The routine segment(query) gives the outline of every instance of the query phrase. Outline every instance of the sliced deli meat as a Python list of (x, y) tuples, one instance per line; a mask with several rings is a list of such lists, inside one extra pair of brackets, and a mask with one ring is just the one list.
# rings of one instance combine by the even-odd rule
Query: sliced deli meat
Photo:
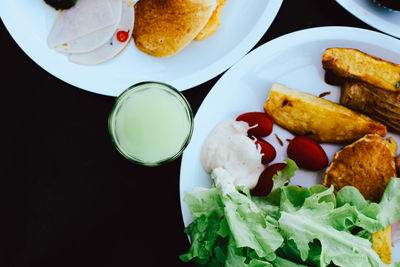
[(52, 48), (65, 44), (71, 41), (114, 24), (114, 14), (109, 0), (79, 0), (75, 6), (67, 10), (61, 11), (58, 15), (48, 38), (48, 45)]
[(116, 30), (118, 26), (121, 19), (122, 7), (122, 0), (107, 0), (110, 4), (113, 14), (113, 24), (101, 29), (85, 35), (79, 38), (55, 47), (56, 50), (63, 53), (83, 53), (91, 51), (101, 46), (107, 42), (112, 36)]
[(104, 44), (98, 48), (87, 53), (74, 54), (70, 54), (70, 61), (80, 64), (89, 65), (93, 65), (102, 63), (114, 57), (120, 53), (127, 45), (130, 41), (132, 36), (132, 32), (134, 23), (134, 8), (130, 0), (122, 0), (122, 13), (120, 22), (111, 39)]

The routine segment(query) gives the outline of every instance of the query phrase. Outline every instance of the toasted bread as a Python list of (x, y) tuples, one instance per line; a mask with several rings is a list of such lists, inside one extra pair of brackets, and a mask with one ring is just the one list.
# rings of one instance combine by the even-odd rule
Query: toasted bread
[(133, 34), (134, 41), (138, 49), (150, 55), (158, 57), (167, 57), (175, 54), (189, 44), (195, 38), (208, 22), (213, 12), (217, 6), (217, 0), (212, 0), (139, 0), (135, 5), (135, 20)]
[(376, 87), (391, 91), (400, 91), (399, 81), (400, 83), (400, 65), (390, 62), (355, 49), (349, 48), (335, 48), (327, 48), (323, 54), (322, 65), (324, 69), (329, 70), (342, 77), (354, 79), (366, 82)]
[(220, 17), (222, 12), (222, 8), (225, 4), (227, 0), (217, 0), (218, 4), (207, 24), (205, 26), (199, 33), (195, 38), (194, 40), (199, 41), (215, 33), (220, 25)]
[(337, 104), (322, 98), (290, 89), (280, 84), (275, 83), (272, 87), (268, 98), (264, 106), (265, 112), (271, 116), (275, 123), (297, 135), (305, 135), (317, 141), (322, 142), (332, 143), (351, 142), (369, 133), (376, 133), (384, 137), (387, 131), (385, 126), (380, 123), (373, 120), (368, 117)]

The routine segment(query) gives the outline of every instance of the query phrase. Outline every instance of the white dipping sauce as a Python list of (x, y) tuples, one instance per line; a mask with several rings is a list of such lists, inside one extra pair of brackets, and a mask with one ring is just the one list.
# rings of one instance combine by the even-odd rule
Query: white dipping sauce
[(262, 155), (256, 145), (254, 140), (250, 139), (247, 135), (248, 128), (250, 128), (247, 123), (240, 121), (228, 120), (218, 124), (208, 136), (203, 145), (201, 153), (201, 163), (203, 168), (207, 173), (211, 173), (215, 168), (223, 168), (230, 174), (233, 186), (243, 186), (251, 189), (255, 187), (261, 173), (265, 167), (261, 162)]

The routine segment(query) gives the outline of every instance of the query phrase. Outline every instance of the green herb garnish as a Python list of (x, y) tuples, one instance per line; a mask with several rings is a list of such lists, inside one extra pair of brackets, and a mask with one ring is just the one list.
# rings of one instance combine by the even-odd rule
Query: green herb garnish
[(400, 86), (400, 82), (399, 80), (395, 86), (395, 88), (399, 88)]

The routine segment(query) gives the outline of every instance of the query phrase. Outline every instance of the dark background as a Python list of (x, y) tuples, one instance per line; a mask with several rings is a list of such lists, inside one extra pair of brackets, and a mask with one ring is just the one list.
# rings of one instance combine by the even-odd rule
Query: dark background
[[(184, 231), (179, 196), (179, 174), (181, 158), (164, 166), (151, 168), (134, 165), (120, 156), (111, 143), (107, 128), (107, 119), (115, 98), (94, 94), (69, 85), (52, 76), (31, 60), (12, 39), (5, 27), (1, 23), (1, 46), (2, 56), (1, 87), (2, 128), (3, 138), (0, 152), (2, 156), (0, 181), (1, 221), (5, 224), (1, 227), (0, 242), (0, 266), (147, 266), (192, 266), (179, 261), (178, 256), (190, 247)], [(375, 30), (350, 14), (333, 0), (285, 0), (272, 25), (256, 46), (293, 31), (319, 26), (351, 26)], [(209, 91), (220, 77), (219, 76), (194, 88), (183, 92), (195, 112)]]

